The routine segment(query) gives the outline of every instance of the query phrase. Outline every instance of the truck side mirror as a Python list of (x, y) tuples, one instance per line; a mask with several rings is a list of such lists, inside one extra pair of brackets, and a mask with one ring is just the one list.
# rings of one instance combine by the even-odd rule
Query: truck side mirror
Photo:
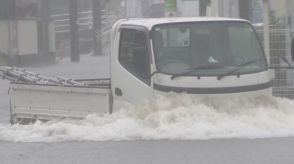
[(291, 53), (292, 61), (294, 61), (294, 37), (292, 37), (291, 42)]

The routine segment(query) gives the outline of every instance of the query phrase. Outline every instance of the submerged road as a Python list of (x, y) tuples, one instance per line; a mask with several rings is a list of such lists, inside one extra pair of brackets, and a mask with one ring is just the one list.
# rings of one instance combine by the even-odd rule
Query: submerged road
[(218, 140), (194, 141), (168, 141), (164, 140), (154, 141), (129, 141), (81, 142), (42, 143), (14, 143), (0, 142), (0, 154), (1, 164), (53, 164), (90, 164), (94, 163), (105, 164), (294, 164), (294, 138), (278, 138), (276, 139), (268, 139), (246, 140), (240, 139)]
[[(150, 141), (136, 140), (138, 141), (115, 141), (93, 142), (68, 142), (46, 143), (26, 143), (0, 142), (0, 163), (4, 164), (93, 164), (170, 164), (294, 164), (294, 138), (276, 138), (274, 139), (232, 139), (216, 140), (170, 141), (166, 140)], [(81, 64), (75, 63), (59, 63), (56, 67), (40, 68), (31, 68), (30, 70), (43, 73), (46, 75), (54, 75), (75, 77), (76, 73), (99, 78), (102, 72), (103, 78), (109, 74), (109, 70), (106, 69), (105, 64), (109, 63), (109, 59), (89, 58), (82, 59)], [(0, 84), (0, 122), (6, 125), (9, 119), (9, 99), (7, 95), (8, 82), (1, 81)]]

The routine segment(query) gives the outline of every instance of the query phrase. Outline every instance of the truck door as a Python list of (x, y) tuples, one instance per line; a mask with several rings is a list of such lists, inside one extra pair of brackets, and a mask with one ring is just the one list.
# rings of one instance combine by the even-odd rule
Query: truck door
[(117, 61), (117, 63), (113, 63), (112, 68), (112, 87), (114, 98), (114, 109), (118, 108), (119, 106), (123, 106), (132, 104), (135, 105), (141, 103), (145, 100), (151, 98), (153, 94), (153, 91), (151, 86), (150, 67), (150, 48), (147, 29), (143, 28), (131, 28), (121, 28), (119, 31), (119, 36), (120, 36), (118, 41), (119, 45), (118, 51), (118, 55), (116, 59), (111, 59)]

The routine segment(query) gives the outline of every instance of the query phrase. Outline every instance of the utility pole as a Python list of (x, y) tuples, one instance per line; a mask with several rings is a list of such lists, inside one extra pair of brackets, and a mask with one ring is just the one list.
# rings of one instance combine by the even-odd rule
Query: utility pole
[(70, 33), (71, 51), (71, 61), (74, 62), (78, 62), (80, 61), (79, 46), (79, 34), (78, 36), (79, 28), (77, 23), (78, 19), (78, 5), (77, 0), (69, 0), (70, 12)]
[(101, 3), (100, 1), (102, 0), (92, 0), (93, 12), (92, 11), (93, 19), (93, 25), (92, 29), (93, 33), (93, 37), (94, 53), (95, 56), (102, 55), (102, 48), (103, 50), (102, 43), (102, 35), (101, 31), (102, 27), (101, 20)]
[(268, 64), (270, 61), (270, 36), (269, 27), (270, 23), (269, 18), (269, 1), (267, 0), (263, 0), (263, 4), (264, 16), (264, 47), (265, 53), (267, 57), (268, 60)]
[(250, 8), (251, 0), (239, 0), (239, 8), (240, 18), (248, 20), (250, 20)]
[(40, 34), (39, 39), (40, 45), (39, 49), (40, 51), (41, 57), (45, 58), (49, 56), (49, 27), (48, 29), (50, 19), (49, 14), (49, 0), (42, 0), (41, 3), (41, 10), (39, 11), (41, 19), (40, 24)]

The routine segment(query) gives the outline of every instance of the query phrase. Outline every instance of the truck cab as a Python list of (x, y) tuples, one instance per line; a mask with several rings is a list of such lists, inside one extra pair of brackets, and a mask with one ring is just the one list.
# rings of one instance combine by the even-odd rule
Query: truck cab
[(250, 94), (254, 95), (265, 94), (271, 94), (271, 79), (266, 56), (258, 39), (254, 28), (248, 21), (240, 19), (214, 18), (161, 18), (157, 19), (135, 19), (121, 20), (115, 24), (112, 32), (111, 65), (111, 82), (114, 104), (114, 109), (127, 105), (140, 103), (155, 96), (172, 92), (179, 93), (184, 93), (196, 95), (231, 95)]

